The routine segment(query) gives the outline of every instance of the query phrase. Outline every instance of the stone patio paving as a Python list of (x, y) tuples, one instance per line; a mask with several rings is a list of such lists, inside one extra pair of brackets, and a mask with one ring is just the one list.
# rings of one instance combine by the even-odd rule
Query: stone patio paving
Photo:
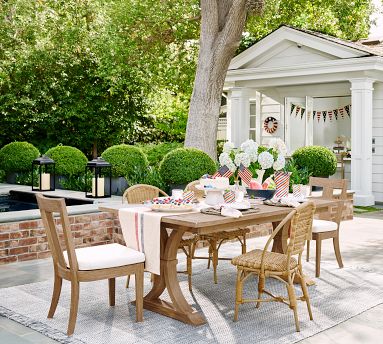
[[(348, 266), (357, 266), (361, 268), (383, 274), (383, 211), (360, 215), (351, 221), (343, 222), (341, 230), (341, 247), (344, 264)], [(307, 344), (331, 343), (377, 343), (383, 335), (383, 305), (379, 305), (353, 318), (330, 329), (302, 341)], [(4, 265), (0, 267), (0, 288), (46, 280), (52, 278), (52, 266), (50, 258), (36, 261)], [(56, 342), (30, 329), (10, 320), (0, 317), (0, 342), (8, 344), (27, 344), (31, 343), (50, 344)], [(323, 241), (322, 260), (335, 261), (331, 240)], [(251, 239), (250, 248), (260, 248), (264, 244), (265, 238)], [(314, 248), (310, 255), (314, 257)]]

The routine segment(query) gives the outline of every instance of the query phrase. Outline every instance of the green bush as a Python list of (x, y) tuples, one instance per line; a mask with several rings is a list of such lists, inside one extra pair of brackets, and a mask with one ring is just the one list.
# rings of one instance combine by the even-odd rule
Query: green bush
[(327, 177), (336, 173), (337, 161), (335, 154), (327, 148), (320, 146), (308, 146), (297, 149), (292, 156), (296, 164), (299, 169), (306, 167), (308, 171), (312, 176), (321, 177)]
[(140, 147), (147, 156), (148, 160), (150, 166), (158, 167), (160, 163), (163, 159), (166, 154), (175, 149), (180, 148), (184, 145), (182, 143), (174, 142), (166, 142), (168, 143), (151, 144), (143, 145)]
[(192, 148), (179, 148), (168, 153), (161, 162), (159, 167), (159, 171), (162, 178), (167, 184), (185, 184), (198, 179), (205, 174), (213, 174), (216, 170), (216, 164), (205, 152)]
[(164, 191), (166, 191), (167, 186), (166, 185), (162, 179), (158, 171), (158, 169), (152, 166), (150, 166), (146, 169), (141, 169), (135, 168), (133, 173), (128, 177), (127, 181), (129, 185), (142, 184), (146, 184), (158, 187), (159, 188)]
[(5, 172), (6, 171), (0, 170), (0, 183), (6, 182), (5, 181), (6, 177)]
[(27, 142), (13, 142), (6, 145), (0, 149), (0, 169), (6, 173), (15, 172), (27, 172), (31, 171), (32, 167), (32, 161), (39, 156), (39, 152), (37, 148), (31, 144)]
[(102, 153), (102, 158), (109, 162), (112, 166), (112, 173), (113, 177), (125, 177), (128, 179), (135, 171), (135, 169), (144, 170), (148, 168), (148, 160), (146, 156), (141, 149), (130, 145), (122, 144), (110, 147)]
[(85, 167), (88, 161), (86, 157), (83, 152), (76, 148), (69, 146), (59, 145), (49, 149), (45, 154), (54, 160), (56, 164), (55, 167), (56, 175), (71, 176), (83, 174), (85, 173)]

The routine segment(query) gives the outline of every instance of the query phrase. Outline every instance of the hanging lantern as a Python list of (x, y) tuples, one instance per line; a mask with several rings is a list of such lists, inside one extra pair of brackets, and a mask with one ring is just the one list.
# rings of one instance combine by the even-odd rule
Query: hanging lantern
[[(32, 161), (32, 191), (55, 191), (55, 163), (52, 159), (45, 155), (44, 155)], [(38, 176), (36, 179), (36, 175)]]
[(88, 198), (104, 198), (111, 197), (111, 171), (112, 165), (100, 157), (99, 157), (87, 163), (85, 173), (85, 180), (88, 181), (86, 184), (85, 196)]

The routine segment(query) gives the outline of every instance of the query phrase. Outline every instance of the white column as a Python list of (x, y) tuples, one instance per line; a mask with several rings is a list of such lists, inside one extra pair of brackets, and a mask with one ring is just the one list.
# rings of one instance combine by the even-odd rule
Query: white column
[(239, 147), (241, 143), (249, 138), (250, 122), (250, 103), (251, 89), (247, 88), (238, 87), (230, 89), (228, 94), (227, 129), (227, 135), (228, 141), (233, 142), (236, 147)]
[(354, 192), (354, 204), (365, 206), (374, 204), (374, 197), (372, 193), (372, 126), (373, 92), (373, 86), (374, 80), (367, 78), (356, 78), (350, 80), (351, 84), (352, 113), (351, 114), (351, 187)]

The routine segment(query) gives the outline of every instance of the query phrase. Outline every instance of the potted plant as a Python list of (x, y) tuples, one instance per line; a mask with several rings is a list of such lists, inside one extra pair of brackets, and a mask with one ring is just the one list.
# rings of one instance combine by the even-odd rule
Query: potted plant
[(127, 180), (131, 178), (135, 174), (137, 170), (143, 171), (148, 169), (148, 159), (141, 149), (134, 146), (123, 144), (112, 146), (106, 149), (101, 155), (103, 159), (112, 165), (112, 194), (122, 195), (125, 190), (128, 186)]
[(288, 162), (285, 167), (285, 171), (290, 172), (290, 191), (295, 195), (299, 194), (304, 196), (304, 198), (308, 196), (310, 191), (308, 183), (309, 183), (309, 179), (311, 175), (307, 167), (299, 168), (294, 159), (295, 158), (291, 158)]
[(81, 186), (81, 181), (77, 181), (85, 174), (85, 167), (88, 161), (84, 153), (78, 149), (71, 146), (67, 146), (59, 144), (58, 146), (49, 149), (45, 154), (49, 157), (55, 161), (56, 179), (55, 183), (57, 189), (72, 189), (72, 185), (73, 185), (79, 182)]
[(12, 184), (16, 184), (18, 179), (20, 182), (26, 180), (28, 185), (31, 181), (32, 161), (39, 156), (39, 152), (37, 148), (30, 143), (26, 142), (13, 142), (3, 146), (0, 150), (0, 170), (3, 170), (6, 176), (6, 182)]

